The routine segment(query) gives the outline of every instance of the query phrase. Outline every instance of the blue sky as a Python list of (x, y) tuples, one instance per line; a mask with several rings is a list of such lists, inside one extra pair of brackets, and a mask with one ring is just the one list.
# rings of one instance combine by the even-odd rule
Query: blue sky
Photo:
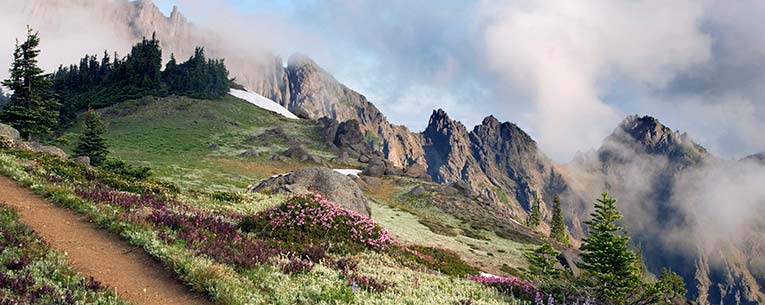
[(760, 17), (765, 11), (765, 5), (757, 1), (741, 1), (732, 6), (720, 1), (585, 1), (574, 3), (562, 0), (536, 1), (460, 1), (456, 0), (392, 1), (335, 0), (319, 1), (262, 1), (226, 0), (212, 4), (197, 0), (158, 0), (157, 4), (167, 13), (175, 3), (191, 21), (204, 26), (220, 26), (221, 20), (247, 25), (249, 20), (263, 43), (285, 58), (295, 51), (308, 54), (343, 83), (365, 95), (395, 123), (404, 124), (416, 131), (423, 130), (432, 109), (442, 108), (470, 129), (488, 115), (516, 123), (538, 140), (544, 151), (558, 161), (568, 161), (576, 152), (594, 148), (626, 115), (635, 113), (655, 116), (670, 127), (684, 131), (716, 154), (733, 158), (765, 150), (765, 87), (765, 37), (765, 26)]

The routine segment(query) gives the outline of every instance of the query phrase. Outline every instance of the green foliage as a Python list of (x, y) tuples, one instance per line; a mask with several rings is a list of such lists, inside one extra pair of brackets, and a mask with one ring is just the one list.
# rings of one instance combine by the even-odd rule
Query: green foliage
[(140, 180), (149, 178), (151, 175), (151, 170), (149, 167), (135, 166), (128, 164), (122, 160), (116, 159), (107, 159), (101, 166), (101, 168), (118, 175)]
[(534, 198), (530, 208), (531, 210), (529, 214), (526, 222), (528, 227), (532, 229), (536, 229), (540, 225), (541, 221), (541, 204), (539, 198), (535, 193)]
[(552, 216), (550, 239), (554, 240), (565, 245), (569, 245), (570, 241), (566, 233), (566, 229), (559, 196), (556, 195), (553, 200), (554, 204)]
[(48, 136), (58, 124), (59, 109), (60, 105), (54, 93), (50, 79), (38, 65), (37, 57), (40, 53), (39, 46), (40, 40), (38, 34), (28, 27), (26, 40), (20, 46), (17, 41), (10, 70), (10, 78), (1, 83), (13, 91), (10, 100), (0, 113), (0, 119), (18, 130), (24, 138)]
[(232, 84), (232, 80), (229, 79), (228, 72), (223, 60), (206, 59), (203, 48), (196, 48), (194, 55), (182, 64), (178, 65), (173, 55), (167, 64), (165, 70), (162, 74), (162, 78), (169, 88), (170, 93), (174, 94), (203, 99), (213, 99), (221, 97), (227, 94)]
[(106, 51), (100, 61), (95, 55), (87, 55), (81, 59), (79, 64), (59, 68), (51, 77), (55, 91), (63, 100), (61, 119), (65, 126), (73, 122), (79, 112), (90, 107), (102, 108), (128, 100), (148, 96), (163, 96), (174, 94), (207, 99), (219, 98), (227, 93), (232, 81), (228, 79), (228, 73), (223, 60), (207, 60), (201, 48), (185, 63), (178, 65), (173, 57), (164, 72), (161, 71), (162, 61), (162, 52), (159, 42), (154, 35), (151, 39), (144, 39), (132, 47), (131, 52), (122, 59), (115, 53), (112, 58)]
[(79, 138), (79, 142), (74, 152), (79, 156), (89, 156), (91, 163), (95, 166), (99, 166), (105, 161), (108, 154), (108, 149), (103, 135), (105, 131), (105, 126), (99, 113), (92, 109), (89, 109), (84, 116), (84, 129)]
[(2, 87), (0, 85), (0, 110), (1, 112), (3, 108), (8, 102), (8, 98), (3, 91)]
[(588, 272), (597, 282), (597, 296), (599, 300), (617, 304), (623, 303), (630, 292), (634, 290), (640, 283), (637, 264), (637, 256), (628, 247), (629, 237), (624, 233), (623, 228), (616, 224), (622, 217), (616, 207), (616, 200), (604, 192), (595, 204), (595, 211), (591, 215), (592, 219), (585, 222), (589, 229), (589, 236), (583, 240), (583, 245), (580, 249), (584, 252), (581, 256), (583, 263), (580, 267)]
[(234, 192), (219, 191), (211, 194), (211, 198), (219, 201), (226, 202), (235, 203), (239, 203), (244, 202), (246, 198), (242, 195)]
[(410, 245), (404, 246), (394, 245), (387, 252), (396, 259), (400, 263), (412, 267), (425, 267), (431, 270), (437, 271), (450, 276), (459, 277), (464, 277), (468, 275), (475, 275), (479, 273), (479, 270), (468, 264), (452, 251), (438, 248), (418, 245)]
[(529, 262), (529, 272), (532, 277), (537, 277), (542, 279), (546, 279), (559, 276), (561, 272), (554, 267), (558, 262), (556, 258), (559, 253), (552, 246), (549, 241), (545, 240), (542, 245), (524, 255)]

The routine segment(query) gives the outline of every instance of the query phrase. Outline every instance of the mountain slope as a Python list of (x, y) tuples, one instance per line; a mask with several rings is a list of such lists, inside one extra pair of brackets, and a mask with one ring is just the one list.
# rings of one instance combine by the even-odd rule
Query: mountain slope
[[(705, 304), (723, 303), (758, 304), (763, 296), (762, 288), (756, 282), (763, 277), (762, 269), (753, 265), (751, 259), (764, 253), (756, 245), (763, 241), (760, 234), (741, 234), (721, 240), (703, 232), (724, 230), (713, 226), (722, 224), (714, 218), (703, 218), (709, 209), (715, 210), (720, 202), (707, 196), (716, 196), (719, 176), (727, 174), (725, 169), (735, 165), (719, 159), (708, 153), (706, 149), (692, 141), (688, 135), (671, 130), (652, 117), (629, 116), (619, 125), (598, 150), (579, 156), (569, 167), (579, 184), (577, 191), (591, 198), (603, 189), (619, 198), (619, 206), (624, 215), (624, 223), (636, 243), (640, 245), (650, 272), (658, 273), (665, 266), (680, 274), (685, 280), (691, 297)], [(585, 218), (589, 210), (583, 209), (574, 212), (573, 218)], [(575, 230), (576, 235), (584, 233)], [(753, 226), (748, 229), (758, 231)]]

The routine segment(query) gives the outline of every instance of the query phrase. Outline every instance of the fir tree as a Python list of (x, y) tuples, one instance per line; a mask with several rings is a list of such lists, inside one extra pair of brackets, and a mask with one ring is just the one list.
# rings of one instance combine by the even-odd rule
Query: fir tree
[(106, 159), (108, 151), (103, 134), (105, 131), (105, 127), (100, 115), (97, 111), (90, 109), (84, 114), (84, 129), (79, 138), (79, 142), (75, 151), (78, 156), (86, 156), (90, 158), (91, 164), (98, 166), (102, 164)]
[(548, 240), (544, 240), (542, 245), (530, 252), (525, 254), (525, 256), (529, 263), (529, 270), (531, 275), (546, 278), (558, 276), (560, 274), (559, 270), (555, 268), (556, 263), (558, 262), (556, 257), (560, 254), (554, 249)]
[(554, 204), (552, 216), (550, 239), (554, 240), (568, 246), (570, 242), (567, 234), (563, 215), (559, 196), (556, 195), (553, 200)]
[(637, 257), (628, 247), (629, 238), (616, 223), (622, 217), (616, 208), (616, 200), (603, 193), (595, 204), (595, 212), (591, 213), (592, 219), (585, 222), (589, 229), (589, 236), (583, 240), (583, 244), (581, 248), (583, 252), (581, 256), (583, 263), (580, 267), (585, 270), (597, 280), (598, 284), (596, 288), (599, 300), (611, 304), (622, 304), (629, 293), (635, 289), (641, 281), (637, 269)]
[(541, 221), (541, 210), (540, 201), (537, 195), (535, 193), (534, 198), (534, 199), (531, 205), (531, 210), (527, 220), (527, 226), (530, 228), (535, 229), (540, 225)]
[(3, 91), (2, 87), (0, 87), (0, 111), (5, 106), (8, 101), (8, 99)]
[(20, 45), (17, 40), (15, 51), (13, 55), (14, 59), (10, 69), (10, 78), (1, 83), (14, 92), (0, 114), (0, 119), (17, 129), (24, 138), (39, 137), (49, 135), (57, 125), (60, 105), (55, 96), (50, 79), (38, 65), (37, 58), (40, 54), (39, 45), (40, 41), (38, 33), (27, 27), (27, 39)]

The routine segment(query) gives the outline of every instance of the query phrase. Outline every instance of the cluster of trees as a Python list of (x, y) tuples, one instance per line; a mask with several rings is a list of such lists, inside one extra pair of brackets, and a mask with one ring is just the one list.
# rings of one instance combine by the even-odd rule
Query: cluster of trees
[[(551, 230), (549, 236), (550, 239), (564, 245), (569, 245), (570, 241), (566, 232), (566, 228), (560, 200), (559, 196), (555, 195), (553, 202), (554, 204), (552, 213), (551, 226)], [(527, 218), (526, 223), (527, 226), (532, 229), (537, 229), (541, 223), (542, 219), (541, 210), (541, 203), (538, 196), (535, 194), (530, 208), (531, 210)]]
[(61, 66), (51, 77), (55, 91), (61, 99), (63, 106), (61, 110), (61, 119), (64, 124), (74, 121), (79, 113), (91, 107), (100, 108), (127, 100), (151, 95), (156, 96), (165, 96), (171, 94), (188, 96), (193, 98), (212, 99), (224, 96), (228, 91), (233, 81), (229, 77), (229, 73), (222, 59), (206, 59), (203, 48), (197, 48), (194, 55), (185, 62), (178, 65), (173, 54), (164, 71), (162, 71), (162, 53), (159, 42), (154, 35), (151, 39), (144, 39), (133, 47), (128, 55), (121, 59), (115, 52), (112, 58), (107, 51), (100, 59), (94, 55), (88, 55), (82, 58), (79, 63), (67, 67)]
[[(674, 304), (678, 300), (683, 300), (687, 291), (682, 278), (674, 272), (664, 269), (655, 280), (646, 270), (640, 256), (630, 249), (629, 244), (630, 238), (617, 223), (622, 217), (616, 207), (616, 200), (605, 193), (595, 202), (595, 210), (591, 215), (591, 220), (585, 222), (589, 229), (589, 236), (583, 239), (581, 263), (576, 265), (585, 272), (576, 277), (570, 272), (556, 268), (558, 251), (547, 241), (527, 255), (530, 265), (528, 277), (545, 291), (552, 294), (557, 298), (569, 301), (593, 296), (599, 303), (610, 304)], [(555, 210), (560, 209), (557, 199)]]

